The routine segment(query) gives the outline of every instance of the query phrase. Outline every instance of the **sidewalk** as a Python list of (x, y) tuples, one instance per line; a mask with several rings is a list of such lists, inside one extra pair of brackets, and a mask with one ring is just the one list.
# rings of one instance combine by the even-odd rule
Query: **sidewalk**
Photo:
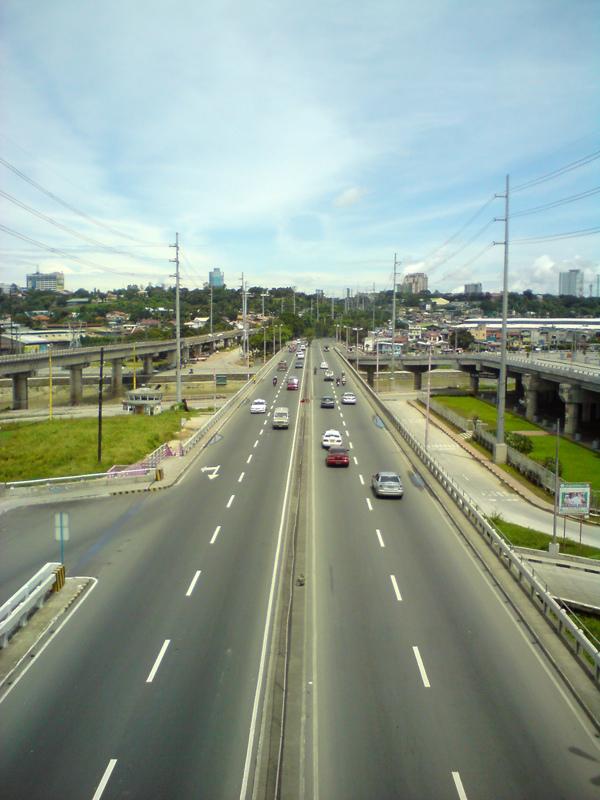
[[(430, 415), (429, 446), (431, 453), (443, 467), (459, 484), (463, 484), (466, 492), (488, 516), (500, 513), (504, 519), (551, 535), (553, 531), (553, 504), (541, 498), (518, 480), (488, 459), (477, 449), (437, 417)], [(412, 434), (423, 443), (425, 438), (425, 409), (415, 402), (412, 395), (397, 394), (390, 396), (382, 395), (382, 400), (398, 418), (410, 428)], [(559, 517), (557, 533), (559, 540), (566, 534), (567, 538), (580, 542), (580, 525), (577, 519)], [(600, 547), (600, 526), (584, 522), (581, 529), (581, 542), (596, 547)]]

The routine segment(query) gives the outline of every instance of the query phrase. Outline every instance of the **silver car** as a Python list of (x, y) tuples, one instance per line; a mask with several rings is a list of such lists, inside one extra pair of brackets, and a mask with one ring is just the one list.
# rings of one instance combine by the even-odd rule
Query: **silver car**
[(372, 476), (372, 489), (377, 497), (389, 497), (402, 498), (404, 493), (403, 485), (399, 475), (394, 472), (389, 472), (379, 472)]

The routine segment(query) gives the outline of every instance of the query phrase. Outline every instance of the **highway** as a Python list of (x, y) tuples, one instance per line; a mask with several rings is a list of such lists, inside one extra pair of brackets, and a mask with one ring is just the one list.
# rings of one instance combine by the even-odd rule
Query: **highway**
[[(312, 518), (309, 522), (312, 571), (315, 576), (309, 603), (313, 642), (306, 666), (308, 719), (305, 797), (338, 798), (544, 798), (599, 798), (600, 750), (594, 737), (502, 600), (486, 579), (437, 504), (410, 480), (410, 467), (360, 396), (358, 405), (325, 410), (311, 403), (312, 457)], [(326, 469), (319, 439), (324, 428), (336, 427), (344, 434), (352, 456), (349, 469)], [(396, 469), (404, 476), (405, 496), (402, 500), (375, 499), (369, 488), (371, 474), (382, 469)], [(341, 365), (333, 353), (323, 354), (339, 374)], [(316, 399), (326, 385), (319, 374), (313, 393)]]
[[(270, 415), (250, 415), (248, 404), (223, 428), (221, 439), (207, 448), (179, 485), (168, 491), (113, 498), (64, 506), (71, 513), (71, 536), (66, 549), (67, 573), (97, 577), (99, 583), (31, 668), (0, 702), (0, 794), (4, 800), (47, 798), (94, 798), (104, 782), (102, 798), (236, 798), (252, 774), (245, 769), (276, 550), (301, 392), (272, 387), (270, 378), (258, 385), (256, 395), (291, 408), (290, 430), (272, 430)], [(56, 506), (37, 507), (3, 515), (1, 589), (3, 600), (43, 562), (57, 558), (50, 525)], [(220, 466), (213, 480), (201, 466)]]
[[(234, 414), (178, 485), (169, 490), (69, 504), (72, 537), (66, 548), (68, 574), (94, 576), (98, 583), (21, 679), (0, 697), (0, 796), (5, 800), (48, 798), (249, 798), (252, 780), (250, 753), (256, 743), (259, 676), (269, 647), (265, 636), (274, 572), (288, 495), (297, 479), (290, 467), (299, 408), (306, 408), (307, 439), (298, 439), (308, 470), (307, 649), (302, 693), (305, 710), (301, 767), (303, 792), (283, 796), (332, 800), (464, 798), (583, 799), (600, 797), (600, 750), (597, 737), (546, 665), (501, 596), (494, 590), (428, 490), (413, 485), (408, 463), (358, 391), (358, 405), (320, 409), (319, 396), (342, 391), (311, 371), (291, 369), (308, 384), (309, 404), (299, 404), (304, 391), (289, 392), (265, 379), (252, 395), (291, 409), (290, 430), (273, 431), (270, 416), (251, 415), (247, 404)], [(56, 505), (10, 511), (1, 517), (0, 598), (5, 599), (45, 561), (57, 559), (51, 521)], [(338, 427), (351, 450), (349, 469), (327, 469), (319, 439), (325, 427)], [(369, 487), (371, 473), (384, 468), (399, 469), (407, 492), (401, 501), (374, 499)], [(312, 364), (328, 359), (339, 375), (342, 361), (313, 344)]]

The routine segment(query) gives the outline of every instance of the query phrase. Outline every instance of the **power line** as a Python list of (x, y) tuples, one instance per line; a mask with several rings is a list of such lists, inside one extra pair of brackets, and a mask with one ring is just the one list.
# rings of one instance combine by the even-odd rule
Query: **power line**
[[(69, 259), (77, 261), (83, 264), (102, 271), (117, 275), (139, 276), (139, 273), (121, 271), (112, 269), (80, 257), (75, 255), (69, 254), (65, 251), (45, 244), (5, 226), (0, 223), (0, 230), (14, 237), (52, 253), (60, 255)], [(145, 275), (155, 275), (158, 273), (142, 273)]]
[[(469, 219), (463, 226), (439, 246), (435, 248), (426, 255), (423, 260), (425, 263), (430, 260), (433, 255), (444, 248), (458, 237), (465, 229), (470, 226), (484, 210), (497, 198), (493, 194)], [(433, 269), (437, 268), (440, 264), (445, 262), (441, 262), (433, 267)]]
[(68, 203), (30, 178), (9, 162), (0, 157), (0, 163), (19, 177), (50, 198), (72, 212), (94, 224), (107, 230), (116, 235), (130, 240), (131, 241), (144, 244), (140, 240), (121, 232), (81, 211)]
[(600, 192), (600, 187), (594, 187), (594, 188), (578, 194), (567, 197), (542, 205), (511, 214), (511, 218), (527, 215), (535, 213), (552, 208), (565, 204), (594, 195)]
[(600, 158), (600, 150), (598, 150), (562, 167), (540, 176), (512, 187), (512, 193), (531, 188), (542, 183), (560, 176), (566, 173), (586, 165)]
[(102, 243), (92, 238), (78, 232), (50, 217), (23, 203), (11, 195), (1, 190), (0, 195), (12, 203), (18, 206), (33, 215), (82, 240), (114, 253), (122, 255), (128, 255), (128, 254), (113, 247)]
[(440, 280), (445, 280), (452, 277), (453, 274), (460, 271), (465, 269), (476, 261), (486, 252), (494, 246), (494, 242), (489, 242), (478, 253), (462, 265), (451, 272), (446, 273), (442, 276)]
[(462, 245), (459, 248), (436, 264), (434, 269), (436, 269), (442, 265), (452, 259), (460, 253), (476, 240), (486, 229), (496, 221), (495, 219), (492, 219), (487, 222), (472, 236)]
[(511, 244), (532, 243), (556, 240), (574, 238), (583, 237), (600, 233), (600, 227), (596, 227), (594, 228), (582, 229), (575, 231), (561, 233), (544, 236), (531, 237), (515, 239), (511, 239)]

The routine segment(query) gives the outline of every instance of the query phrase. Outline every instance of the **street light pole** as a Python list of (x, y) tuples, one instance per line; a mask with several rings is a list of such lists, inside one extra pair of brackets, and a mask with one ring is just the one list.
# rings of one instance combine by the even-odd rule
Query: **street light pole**
[(429, 346), (428, 375), (427, 401), (426, 404), (426, 415), (425, 438), (425, 449), (428, 450), (429, 438), (430, 407), (431, 383), (432, 355), (432, 343), (430, 339)]
[(393, 284), (392, 324), (392, 344), (391, 367), (391, 388), (394, 389), (395, 373), (395, 342), (396, 320), (396, 293), (397, 271), (397, 255), (395, 252), (394, 257)]
[(215, 350), (215, 344), (213, 336), (213, 287), (214, 286), (210, 285), (210, 328), (211, 344), (211, 348), (214, 353)]
[(556, 424), (555, 460), (555, 487), (554, 496), (553, 519), (553, 527), (552, 546), (556, 548), (557, 519), (559, 504), (559, 484), (560, 480), (559, 475), (559, 452), (560, 430), (560, 418), (558, 418)]
[(504, 432), (505, 424), (505, 411), (507, 368), (507, 318), (508, 296), (508, 258), (509, 236), (509, 178), (507, 174), (505, 192), (505, 214), (504, 221), (505, 225), (504, 248), (503, 285), (501, 343), (501, 353), (500, 372), (498, 386), (496, 441), (494, 447), (494, 463), (506, 463), (506, 448)]
[(176, 233), (176, 244), (170, 246), (175, 248), (176, 257), (170, 261), (175, 263), (176, 267), (175, 279), (176, 277), (175, 294), (176, 330), (176, 402), (180, 404), (182, 399), (181, 378), (181, 353), (180, 330), (180, 313), (179, 290), (180, 286), (179, 265), (179, 246), (178, 233)]

